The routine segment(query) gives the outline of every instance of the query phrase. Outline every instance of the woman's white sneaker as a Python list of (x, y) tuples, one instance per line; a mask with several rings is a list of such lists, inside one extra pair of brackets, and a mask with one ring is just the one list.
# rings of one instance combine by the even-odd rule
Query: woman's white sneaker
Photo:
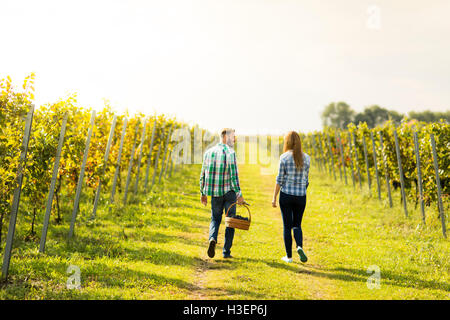
[(283, 257), (280, 259), (288, 263), (292, 263), (293, 259), (292, 261), (292, 258), (288, 258), (287, 256)]

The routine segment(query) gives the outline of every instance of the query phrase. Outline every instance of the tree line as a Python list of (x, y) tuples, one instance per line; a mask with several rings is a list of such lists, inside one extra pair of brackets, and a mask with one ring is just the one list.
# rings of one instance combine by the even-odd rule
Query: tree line
[(389, 110), (376, 105), (367, 106), (363, 111), (357, 112), (350, 107), (346, 102), (332, 102), (325, 107), (321, 114), (322, 121), (324, 127), (332, 127), (342, 129), (347, 128), (348, 125), (352, 123), (356, 125), (360, 123), (366, 123), (369, 128), (374, 128), (378, 126), (382, 126), (386, 121), (391, 121), (399, 125), (403, 118), (404, 119), (418, 120), (419, 121), (429, 123), (437, 122), (444, 119), (448, 124), (450, 121), (450, 110), (443, 112), (436, 112), (428, 110), (422, 111), (413, 111), (403, 114), (393, 110)]

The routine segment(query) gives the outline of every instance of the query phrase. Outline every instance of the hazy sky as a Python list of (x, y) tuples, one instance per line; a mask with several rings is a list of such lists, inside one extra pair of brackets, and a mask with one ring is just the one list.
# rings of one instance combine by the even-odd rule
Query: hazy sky
[(330, 101), (345, 101), (358, 111), (368, 105), (375, 104), (402, 112), (428, 109), (439, 111), (450, 110), (450, 0), (386, 0), (368, 1), (362, 0), (322, 1), (244, 0), (116, 1), (108, 0), (70, 1), (0, 0), (0, 78), (9, 75), (19, 83), (31, 70), (36, 72), (36, 105), (50, 102), (71, 92), (78, 92), (80, 104), (100, 109), (106, 97), (119, 110), (167, 113), (187, 122), (213, 130), (223, 127), (235, 127), (238, 133), (281, 133), (292, 129), (307, 131), (321, 128), (320, 112)]

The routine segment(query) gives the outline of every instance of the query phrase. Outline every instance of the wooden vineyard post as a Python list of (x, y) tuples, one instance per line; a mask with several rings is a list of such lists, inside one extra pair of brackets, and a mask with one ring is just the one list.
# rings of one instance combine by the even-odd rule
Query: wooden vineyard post
[(424, 208), (423, 191), (422, 176), (421, 171), (420, 156), (420, 152), (418, 140), (418, 136), (417, 131), (415, 131), (413, 137), (414, 137), (414, 141), (416, 160), (417, 174), (418, 182), (418, 186), (420, 198), (420, 205), (421, 209), (422, 219), (425, 225), (425, 212)]
[(69, 233), (69, 238), (72, 238), (74, 231), (77, 213), (79, 208), (79, 204), (85, 169), (89, 148), (91, 138), (93, 130), (95, 118), (95, 109), (92, 113), (91, 118), (90, 125), (86, 142), (81, 168), (77, 185), (76, 193), (73, 210), (72, 215), (70, 228)]
[(351, 138), (351, 134), (352, 133), (348, 132), (348, 136), (349, 146), (350, 153), (351, 173), (353, 185), (353, 186), (355, 190), (355, 178), (354, 171), (353, 160), (352, 143)]
[(313, 134), (312, 137), (312, 143), (314, 151), (314, 156), (316, 161), (315, 161), (317, 164), (317, 166), (320, 172), (322, 171), (319, 155), (316, 148), (315, 138), (315, 134)]
[(110, 204), (113, 204), (114, 202), (115, 190), (117, 182), (118, 177), (120, 173), (120, 166), (121, 158), (123, 147), (124, 140), (126, 132), (127, 124), (127, 118), (124, 118), (121, 135), (120, 144), (116, 166), (112, 187), (110, 199)]
[(446, 225), (445, 220), (444, 209), (442, 201), (442, 196), (438, 165), (436, 147), (434, 135), (433, 133), (430, 133), (430, 138), (432, 147), (433, 157), (434, 166), (436, 179), (438, 201), (439, 213), (440, 215), (442, 228), (443, 236), (446, 237)]
[(136, 195), (138, 191), (139, 179), (140, 170), (142, 158), (143, 149), (145, 140), (145, 136), (147, 120), (145, 119), (144, 121), (141, 139), (140, 149), (138, 159), (137, 168), (136, 179), (134, 189), (134, 195)]
[[(155, 161), (154, 169), (153, 173), (152, 182), (150, 187), (150, 191), (153, 187), (155, 182), (156, 176), (157, 171), (159, 162), (160, 155), (161, 153), (162, 143), (160, 143), (158, 149), (158, 150)], [(161, 142), (163, 141), (164, 137), (164, 125), (162, 128), (161, 138)]]
[(367, 175), (369, 191), (371, 190), (371, 180), (369, 168), (368, 154), (365, 135), (363, 132), (362, 142), (363, 140), (363, 147), (365, 160)]
[(146, 173), (144, 187), (144, 192), (147, 192), (148, 180), (150, 167), (151, 165), (151, 159), (153, 148), (155, 133), (157, 124), (157, 120), (155, 116), (155, 119), (152, 131), (151, 141), (149, 151), (149, 156), (148, 154)]
[(326, 173), (327, 171), (326, 160), (324, 155), (324, 151), (323, 149), (321, 137), (319, 137), (318, 142), (319, 142), (319, 146), (321, 153), (323, 167), (325, 171)]
[(346, 185), (348, 184), (347, 179), (346, 170), (344, 154), (343, 148), (342, 139), (341, 133), (339, 133), (339, 144), (341, 156), (342, 163), (343, 169), (344, 180)]
[[(327, 142), (325, 138), (324, 138), (322, 134), (321, 135), (321, 140), (322, 138), (321, 144), (322, 150), (324, 157), (324, 162), (326, 162), (326, 166), (328, 167), (328, 173), (331, 178), (332, 172), (331, 164), (329, 162), (329, 157), (327, 153), (325, 151), (327, 146)], [(322, 141), (323, 143), (324, 146), (322, 146)]]
[(48, 228), (49, 221), (51, 212), (54, 194), (54, 191), (57, 179), (61, 154), (66, 128), (68, 117), (68, 113), (66, 112), (63, 119), (61, 127), (57, 149), (51, 181), (44, 219), (43, 227), (40, 242), (40, 247), (39, 251), (44, 254), (45, 249), (46, 239)]
[(150, 191), (153, 187), (156, 179), (156, 171), (158, 168), (159, 160), (161, 152), (162, 146), (161, 148), (161, 144), (160, 144), (158, 149), (157, 156), (155, 160), (154, 170), (152, 179), (152, 183), (150, 189)]
[(310, 153), (311, 158), (314, 162), (315, 166), (316, 165), (315, 156), (316, 158), (311, 141), (308, 136), (307, 139), (308, 137), (307, 141), (309, 150), (308, 150)]
[[(310, 149), (309, 143), (305, 136), (303, 134), (301, 135), (302, 151), (310, 155), (311, 159), (313, 154)], [(259, 139), (263, 139), (258, 137), (258, 142), (258, 144), (260, 140)]]
[(377, 185), (378, 197), (381, 202), (381, 189), (379, 177), (379, 173), (378, 169), (377, 160), (376, 147), (374, 138), (373, 133), (374, 132), (370, 131), (370, 135), (372, 143), (373, 153), (373, 159), (375, 168), (375, 172)]
[(130, 157), (128, 168), (126, 183), (123, 201), (123, 204), (126, 205), (127, 201), (129, 184), (131, 179), (131, 174), (134, 160), (134, 156), (136, 145), (136, 144), (138, 133), (139, 126), (137, 122), (136, 126), (134, 138), (131, 152)]
[(2, 279), (6, 280), (8, 275), (13, 242), (19, 206), (22, 186), (23, 176), (23, 171), (26, 161), (29, 142), (32, 126), (34, 111), (34, 104), (32, 104), (27, 114), (23, 139), (16, 180), (17, 184), (13, 195), (13, 199), (10, 216), (10, 220), (4, 253), (2, 268)]
[(357, 169), (358, 177), (360, 188), (361, 191), (362, 189), (362, 182), (360, 170), (358, 158), (357, 144), (356, 137), (354, 134), (354, 132), (352, 132), (353, 142), (354, 142), (355, 156), (355, 164)]
[(92, 215), (91, 219), (95, 219), (96, 215), (96, 212), (100, 195), (101, 192), (102, 178), (105, 174), (111, 145), (114, 134), (117, 119), (117, 115), (114, 115), (110, 130), (109, 136), (104, 156), (103, 167), (101, 175), (99, 178), (97, 189), (96, 191), (94, 203)]
[(330, 164), (329, 161), (329, 157), (325, 150), (327, 150), (327, 144), (326, 140), (323, 135), (323, 133), (322, 132), (320, 136), (321, 138), (321, 148), (322, 146), (322, 141), (323, 143), (323, 149), (324, 161), (325, 161), (328, 168), (327, 172), (331, 178), (332, 173), (332, 169)]
[(174, 164), (173, 155), (170, 156), (172, 156), (170, 164), (169, 177), (170, 179), (172, 176)]
[[(337, 129), (335, 132), (335, 136), (336, 148), (339, 148), (340, 153), (341, 157), (341, 161), (342, 159), (342, 148), (341, 150), (338, 138)], [(344, 162), (342, 160), (340, 164), (339, 157), (338, 155), (338, 164), (340, 176), (340, 179), (341, 183), (343, 181), (342, 176), (342, 167), (344, 164)]]
[[(172, 154), (173, 151), (175, 147), (174, 145), (172, 148), (172, 151), (170, 155), (170, 163), (169, 174), (169, 178), (173, 177), (172, 176), (174, 164), (174, 154)], [(178, 129), (181, 127), (177, 126), (176, 129)]]
[(387, 164), (386, 159), (386, 157), (383, 150), (383, 136), (381, 131), (379, 132), (381, 151), (385, 172), (385, 177), (387, 190), (389, 202), (390, 207), (392, 208), (393, 204), (392, 199), (390, 186), (390, 182)]
[(336, 175), (334, 165), (334, 159), (331, 145), (329, 136), (327, 133), (327, 140), (329, 149), (330, 157), (330, 166), (331, 166), (334, 179), (336, 182)]
[(170, 140), (172, 129), (171, 127), (170, 129), (166, 139), (166, 143), (164, 148), (164, 152), (162, 160), (160, 173), (159, 176), (158, 185), (161, 181), (165, 166), (165, 160), (168, 149), (168, 147)]
[(171, 156), (172, 150), (170, 150), (168, 154), (165, 167), (164, 172), (164, 179), (168, 178), (167, 177), (168, 171), (169, 169)]
[(401, 158), (398, 140), (397, 131), (395, 127), (394, 129), (394, 135), (396, 151), (397, 159), (399, 170), (400, 179), (401, 187), (401, 194), (403, 202), (403, 206), (406, 218), (408, 215), (406, 201), (405, 190), (405, 186)]

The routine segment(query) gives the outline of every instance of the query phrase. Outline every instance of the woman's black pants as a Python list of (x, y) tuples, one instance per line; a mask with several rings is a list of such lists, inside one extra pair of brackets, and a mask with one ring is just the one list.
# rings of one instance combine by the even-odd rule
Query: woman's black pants
[(303, 247), (303, 236), (301, 226), (302, 219), (306, 204), (306, 196), (297, 196), (286, 194), (280, 191), (279, 203), (282, 215), (284, 231), (284, 240), (287, 257), (290, 258), (292, 257), (292, 231), (293, 229), (294, 238), (296, 242), (297, 246)]

